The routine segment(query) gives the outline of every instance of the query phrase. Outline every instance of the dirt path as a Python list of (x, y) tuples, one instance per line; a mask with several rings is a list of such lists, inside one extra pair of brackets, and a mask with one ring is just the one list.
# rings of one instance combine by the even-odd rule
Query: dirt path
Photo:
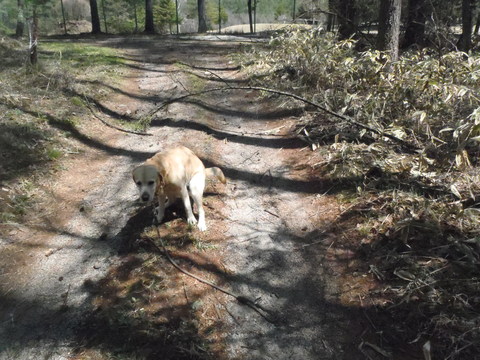
[[(282, 99), (260, 99), (258, 93), (231, 90), (173, 104), (158, 114), (152, 125), (150, 138), (120, 133), (91, 120), (84, 130), (89, 140), (79, 137), (85, 148), (84, 156), (73, 159), (52, 186), (52, 213), (13, 232), (1, 252), (13, 254), (4, 278), (0, 326), (0, 359), (65, 359), (84, 358), (107, 359), (110, 350), (119, 345), (105, 334), (99, 335), (103, 342), (93, 350), (88, 336), (80, 329), (88, 318), (100, 308), (94, 306), (104, 294), (91, 289), (105, 283), (114, 268), (127, 267), (132, 245), (150, 224), (149, 211), (139, 209), (130, 173), (133, 167), (164, 147), (180, 142), (192, 148), (207, 164), (222, 167), (228, 179), (227, 187), (210, 187), (205, 197), (208, 233), (191, 235), (201, 243), (214, 244), (215, 250), (198, 251), (189, 255), (193, 259), (207, 258), (203, 266), (196, 266), (202, 275), (218, 280), (235, 292), (254, 299), (274, 313), (278, 322), (273, 324), (231, 299), (217, 295), (177, 275), (175, 284), (185, 296), (175, 293), (163, 299), (173, 308), (178, 297), (190, 311), (200, 300), (192, 300), (198, 288), (208, 294), (197, 298), (215, 305), (203, 305), (204, 314), (214, 310), (211, 329), (202, 333), (208, 326), (208, 317), (198, 318), (199, 335), (206, 333), (216, 358), (275, 359), (357, 359), (358, 336), (363, 327), (358, 312), (341, 304), (335, 270), (341, 248), (330, 227), (341, 210), (333, 197), (325, 194), (330, 187), (315, 176), (312, 165), (320, 160), (304, 143), (287, 135), (301, 109), (282, 109)], [(103, 104), (115, 113), (138, 117), (164, 101), (184, 93), (224, 84), (220, 77), (233, 84), (242, 82), (242, 75), (224, 56), (238, 48), (241, 39), (223, 41), (217, 38), (175, 41), (166, 39), (118, 39), (103, 40), (102, 45), (120, 48), (132, 69), (122, 85)], [(207, 358), (208, 352), (189, 349), (184, 357), (160, 356), (147, 343), (160, 341), (145, 335), (134, 358)], [(175, 220), (161, 231), (173, 232), (183, 221)], [(88, 328), (90, 332), (106, 331), (96, 323)], [(166, 321), (171, 325), (176, 310), (172, 308)], [(218, 267), (211, 272), (210, 261)], [(134, 333), (127, 329), (121, 335)]]

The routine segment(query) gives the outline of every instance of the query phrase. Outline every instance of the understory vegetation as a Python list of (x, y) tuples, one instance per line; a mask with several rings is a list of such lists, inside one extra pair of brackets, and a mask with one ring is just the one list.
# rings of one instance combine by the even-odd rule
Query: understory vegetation
[[(350, 243), (362, 268), (377, 284), (364, 298), (372, 300), (351, 299), (352, 304), (365, 306), (374, 323), (383, 317), (385, 321), (375, 324), (385, 349), (392, 350), (407, 346), (430, 346), (434, 358), (457, 359), (475, 358), (480, 352), (480, 317), (477, 310), (480, 305), (480, 280), (478, 276), (480, 261), (479, 207), (480, 189), (479, 155), (480, 125), (480, 55), (473, 53), (443, 52), (427, 49), (406, 51), (398, 62), (391, 63), (388, 53), (373, 50), (359, 51), (355, 40), (338, 41), (328, 34), (293, 31), (274, 36), (266, 48), (254, 48), (247, 56), (248, 69), (260, 85), (295, 93), (338, 114), (343, 118), (332, 116), (315, 108), (307, 108), (297, 132), (315, 151), (322, 152), (324, 161), (314, 165), (321, 177), (350, 190), (341, 193), (346, 208), (340, 221), (357, 224)], [(384, 135), (390, 135), (401, 141), (393, 141)]]

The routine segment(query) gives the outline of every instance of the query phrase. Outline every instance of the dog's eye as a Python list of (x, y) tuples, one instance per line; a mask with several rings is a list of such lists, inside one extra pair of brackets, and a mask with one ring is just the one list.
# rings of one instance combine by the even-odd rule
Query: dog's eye
[(149, 185), (151, 186), (154, 185), (154, 181), (149, 181), (148, 184)]
[(141, 181), (136, 182), (137, 185), (140, 186), (142, 185)]

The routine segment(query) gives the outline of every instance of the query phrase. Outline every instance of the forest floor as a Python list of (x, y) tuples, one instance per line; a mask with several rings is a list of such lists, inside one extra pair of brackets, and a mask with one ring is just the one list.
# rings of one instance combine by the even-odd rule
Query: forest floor
[[(121, 132), (105, 125), (87, 111), (74, 128), (69, 128), (69, 140), (77, 150), (60, 159), (57, 168), (36, 179), (36, 186), (42, 189), (32, 206), (26, 208), (21, 221), (2, 223), (0, 244), (1, 292), (0, 319), (0, 359), (334, 359), (383, 358), (380, 330), (366, 311), (372, 304), (367, 295), (376, 283), (366, 264), (362, 264), (356, 251), (355, 220), (344, 216), (348, 206), (340, 200), (343, 188), (323, 179), (314, 169), (323, 158), (293, 134), (304, 108), (277, 97), (266, 97), (258, 92), (232, 89), (181, 99), (156, 112), (147, 131), (151, 136)], [(117, 83), (95, 82), (95, 95), (89, 99), (97, 116), (123, 127), (146, 116), (169, 99), (215, 87), (234, 86), (248, 81), (228, 56), (252, 40), (244, 38), (210, 36), (202, 38), (111, 38), (82, 40), (84, 44), (113, 48), (128, 70), (116, 74)], [(208, 230), (203, 233), (187, 227), (181, 205), (172, 206), (159, 230), (173, 257), (185, 269), (255, 301), (268, 311), (268, 319), (238, 301), (176, 271), (151, 243), (160, 244), (152, 222), (152, 208), (140, 205), (131, 174), (133, 168), (154, 154), (177, 143), (190, 147), (208, 165), (222, 168), (228, 180), (227, 185), (209, 183), (204, 200)], [(50, 125), (60, 124), (53, 111), (43, 114)], [(416, 358), (408, 352), (392, 358)], [(10, 191), (9, 182), (3, 183), (3, 191)]]

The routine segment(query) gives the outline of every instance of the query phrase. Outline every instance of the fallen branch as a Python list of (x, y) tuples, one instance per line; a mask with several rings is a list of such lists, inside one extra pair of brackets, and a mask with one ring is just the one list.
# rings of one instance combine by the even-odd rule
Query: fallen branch
[(84, 97), (85, 103), (87, 107), (95, 118), (97, 119), (105, 125), (116, 130), (127, 133), (143, 136), (152, 136), (152, 134), (143, 132), (138, 132), (131, 130), (125, 129), (112, 124), (103, 119), (96, 114), (93, 109), (90, 103), (86, 97)]
[(213, 88), (183, 95), (166, 101), (161, 105), (148, 113), (147, 117), (151, 117), (170, 104), (181, 101), (184, 99), (209, 93), (230, 90), (245, 90), (247, 91), (256, 90), (289, 97), (300, 101), (316, 108), (330, 115), (350, 123), (354, 125), (389, 139), (401, 145), (412, 152), (419, 149), (416, 146), (395, 136), (376, 129), (355, 120), (349, 117), (337, 113), (329, 109), (314, 102), (292, 93), (268, 88), (252, 86), (224, 86), (226, 87)]

